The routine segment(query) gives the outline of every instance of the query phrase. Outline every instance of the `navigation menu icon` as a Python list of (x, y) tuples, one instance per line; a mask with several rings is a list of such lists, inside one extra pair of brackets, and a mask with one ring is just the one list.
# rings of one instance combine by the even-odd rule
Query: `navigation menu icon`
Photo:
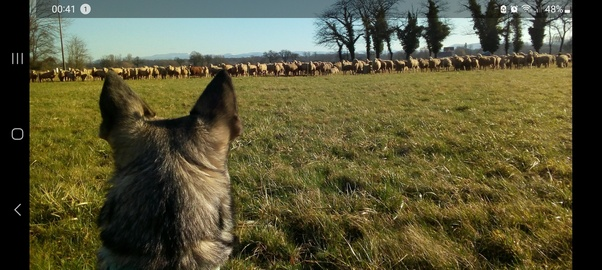
[(11, 64), (18, 64), (16, 65), (22, 64), (20, 65), (24, 64), (23, 59), (23, 53), (11, 53)]
[(20, 214), (17, 210), (21, 205), (22, 204), (18, 204), (15, 208), (14, 211), (20, 216), (21, 216), (21, 212)]
[(24, 137), (24, 133), (23, 129), (19, 128), (13, 128), (11, 131), (11, 138), (14, 140), (22, 140)]

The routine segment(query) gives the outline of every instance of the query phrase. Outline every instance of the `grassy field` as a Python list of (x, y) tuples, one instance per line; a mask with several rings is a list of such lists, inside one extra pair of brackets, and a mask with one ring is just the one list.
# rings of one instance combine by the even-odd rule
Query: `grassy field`
[[(551, 68), (539, 69), (377, 75), (263, 78), (233, 78), (244, 128), (242, 136), (233, 143), (229, 166), (233, 184), (239, 243), (225, 269), (572, 269), (572, 69)], [(98, 102), (102, 81), (30, 83), (30, 163), (30, 269), (94, 269), (96, 251), (100, 245), (95, 220), (103, 201), (112, 169), (111, 151), (107, 143), (97, 137), (100, 118)], [(127, 81), (161, 117), (176, 117), (187, 113), (210, 79), (190, 79)]]

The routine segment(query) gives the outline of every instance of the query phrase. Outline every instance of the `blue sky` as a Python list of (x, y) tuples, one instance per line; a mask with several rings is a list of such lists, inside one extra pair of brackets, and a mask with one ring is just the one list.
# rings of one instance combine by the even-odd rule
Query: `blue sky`
[[(95, 60), (111, 54), (124, 57), (130, 54), (134, 57), (138, 56), (142, 58), (158, 54), (175, 53), (188, 53), (196, 51), (202, 54), (221, 55), (284, 50), (307, 52), (327, 52), (335, 50), (322, 46), (315, 45), (314, 38), (316, 27), (313, 18), (209, 18), (202, 19), (188, 18), (69, 18), (63, 29), (63, 36), (66, 43), (71, 37), (76, 37), (84, 42), (89, 53)], [(446, 47), (455, 44), (478, 43), (478, 37), (472, 33), (471, 20), (455, 18), (452, 22), (452, 34), (443, 42)], [(365, 51), (362, 39), (359, 39), (357, 46), (359, 52)], [(400, 42), (395, 39), (393, 51), (401, 51)], [(422, 40), (421, 47), (426, 44)]]
[[(111, 54), (124, 57), (129, 54), (143, 58), (159, 54), (200, 52), (201, 54), (222, 55), (286, 50), (303, 52), (334, 52), (334, 49), (316, 45), (314, 39), (316, 28), (314, 24), (316, 15), (330, 7), (336, 0), (231, 0), (225, 1), (203, 0), (120, 0), (82, 1), (90, 5), (91, 13), (83, 15), (80, 11), (81, 0), (35, 0), (40, 1), (59, 2), (64, 6), (73, 6), (71, 14), (63, 13), (64, 22), (63, 35), (65, 41), (76, 36), (85, 43), (89, 53), (95, 60)], [(452, 34), (443, 41), (444, 46), (479, 43), (478, 38), (474, 33), (470, 16), (460, 0), (446, 0), (439, 17), (445, 18), (452, 28)], [(398, 11), (397, 16), (404, 17), (406, 11), (413, 11), (424, 17), (426, 0), (400, 0), (393, 10)], [(523, 41), (530, 42), (526, 29), (529, 23), (524, 19)], [(356, 45), (360, 54), (365, 52), (363, 38)], [(402, 50), (399, 41), (394, 40), (392, 49), (396, 52)], [(420, 48), (424, 47), (425, 41), (421, 40)], [(419, 23), (423, 24), (423, 19), (419, 19)]]

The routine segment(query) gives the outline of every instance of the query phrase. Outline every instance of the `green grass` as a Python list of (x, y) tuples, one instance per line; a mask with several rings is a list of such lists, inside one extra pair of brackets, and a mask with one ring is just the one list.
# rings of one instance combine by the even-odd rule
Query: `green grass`
[[(572, 70), (552, 67), (539, 69), (377, 75), (262, 78), (234, 78), (244, 132), (232, 145), (229, 167), (233, 185), (239, 243), (225, 269), (572, 269)], [(96, 251), (100, 245), (95, 220), (102, 203), (112, 168), (111, 151), (107, 143), (96, 136), (101, 120), (97, 102), (103, 82), (79, 82), (31, 83), (30, 265), (32, 269), (94, 269)], [(195, 79), (127, 81), (161, 117), (176, 117), (187, 113), (210, 79)]]

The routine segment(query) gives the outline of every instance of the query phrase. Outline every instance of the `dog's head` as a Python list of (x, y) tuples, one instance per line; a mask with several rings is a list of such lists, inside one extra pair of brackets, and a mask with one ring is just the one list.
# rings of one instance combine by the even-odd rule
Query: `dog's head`
[(99, 265), (107, 268), (124, 269), (211, 269), (223, 264), (231, 252), (235, 238), (231, 231), (234, 225), (231, 212), (230, 182), (227, 164), (230, 143), (241, 134), (242, 126), (238, 115), (236, 98), (232, 81), (226, 71), (218, 72), (194, 104), (188, 115), (170, 119), (157, 119), (154, 111), (117, 74), (110, 72), (105, 79), (99, 103), (102, 117), (99, 136), (107, 141), (112, 149), (115, 171), (111, 181), (113, 185), (109, 191), (98, 220), (103, 246), (99, 252)]
[[(109, 72), (105, 79), (99, 102), (102, 121), (100, 126), (99, 137), (106, 140), (112, 147), (116, 163), (118, 167), (147, 152), (177, 151), (184, 152), (202, 151), (209, 152), (211, 164), (225, 162), (230, 142), (240, 135), (242, 131), (242, 125), (238, 115), (236, 97), (231, 78), (226, 71), (222, 70), (216, 74), (193, 106), (188, 116), (172, 119), (157, 119), (156, 114), (145, 101), (138, 96), (125, 82), (122, 78), (113, 72)], [(120, 152), (126, 153), (121, 156)]]

